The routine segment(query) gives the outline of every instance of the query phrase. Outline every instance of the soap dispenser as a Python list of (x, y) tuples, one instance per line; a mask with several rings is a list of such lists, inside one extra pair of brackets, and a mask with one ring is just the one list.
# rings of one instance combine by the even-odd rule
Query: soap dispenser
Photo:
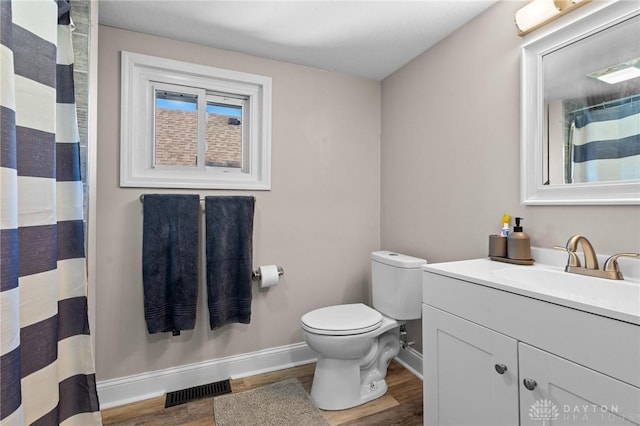
[(532, 258), (531, 254), (530, 239), (529, 235), (523, 231), (523, 227), (519, 224), (523, 219), (519, 217), (515, 217), (515, 225), (512, 232), (508, 235), (507, 249), (508, 258), (516, 260), (529, 260)]

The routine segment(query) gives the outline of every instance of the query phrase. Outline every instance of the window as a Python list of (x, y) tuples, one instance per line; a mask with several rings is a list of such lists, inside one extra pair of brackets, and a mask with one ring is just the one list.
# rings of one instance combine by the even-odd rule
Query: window
[(128, 187), (200, 188), (219, 189), (270, 189), (270, 120), (271, 78), (215, 68), (122, 51), (121, 186)]

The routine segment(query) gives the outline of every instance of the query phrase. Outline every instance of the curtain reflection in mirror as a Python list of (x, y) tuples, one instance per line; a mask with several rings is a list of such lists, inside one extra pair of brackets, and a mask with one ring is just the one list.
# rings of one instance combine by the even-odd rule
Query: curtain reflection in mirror
[(640, 95), (636, 95), (603, 103), (596, 105), (578, 109), (571, 113), (569, 147), (570, 171), (569, 182), (577, 183), (611, 181), (640, 179)]
[(546, 142), (543, 146), (543, 184), (549, 185), (640, 180), (640, 17), (636, 15), (608, 28), (549, 51), (543, 55), (544, 93), (546, 112)]

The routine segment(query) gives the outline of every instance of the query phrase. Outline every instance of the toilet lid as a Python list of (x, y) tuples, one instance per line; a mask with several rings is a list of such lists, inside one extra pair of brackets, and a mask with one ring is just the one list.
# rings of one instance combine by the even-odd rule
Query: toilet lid
[(382, 315), (377, 311), (361, 303), (330, 306), (314, 310), (303, 315), (301, 319), (302, 324), (302, 328), (311, 333), (327, 335), (351, 335), (365, 333), (379, 328), (382, 322)]

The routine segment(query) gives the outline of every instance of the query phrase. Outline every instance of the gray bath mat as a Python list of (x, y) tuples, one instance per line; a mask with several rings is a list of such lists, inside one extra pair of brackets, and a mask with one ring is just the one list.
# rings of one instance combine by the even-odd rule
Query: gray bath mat
[(216, 426), (235, 426), (250, 425), (297, 426), (301, 425), (310, 426), (328, 426), (328, 424), (300, 382), (294, 378), (240, 393), (236, 393), (215, 397), (213, 402), (214, 408), (214, 414)]

